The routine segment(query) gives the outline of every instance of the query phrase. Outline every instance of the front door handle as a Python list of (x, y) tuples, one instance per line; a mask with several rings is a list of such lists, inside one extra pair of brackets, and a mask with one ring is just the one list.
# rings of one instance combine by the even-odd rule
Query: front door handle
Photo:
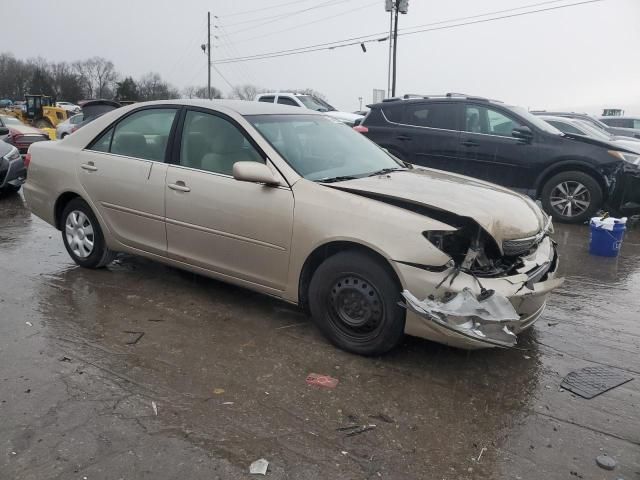
[(399, 140), (408, 141), (412, 140), (412, 137), (404, 135), (399, 135), (395, 137)]
[(192, 190), (182, 181), (178, 181), (178, 182), (170, 184), (168, 184), (168, 188), (169, 188), (176, 191), (185, 192), (189, 192)]
[(464, 140), (466, 141), (461, 142), (461, 145), (468, 147), (474, 147), (479, 146), (479, 144), (473, 141), (469, 140)]
[(87, 171), (97, 171), (98, 169), (91, 160), (89, 162), (85, 164), (81, 164), (81, 168)]

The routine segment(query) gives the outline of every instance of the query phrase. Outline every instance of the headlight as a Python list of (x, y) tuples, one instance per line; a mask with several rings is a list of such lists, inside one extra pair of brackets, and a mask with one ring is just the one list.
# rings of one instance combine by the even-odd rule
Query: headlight
[(17, 148), (13, 147), (12, 148), (9, 153), (4, 156), (5, 159), (9, 161), (12, 161), (17, 159), (20, 158), (20, 154)]
[(616, 158), (632, 164), (640, 167), (640, 154), (634, 154), (620, 151), (610, 150), (607, 152), (612, 156)]

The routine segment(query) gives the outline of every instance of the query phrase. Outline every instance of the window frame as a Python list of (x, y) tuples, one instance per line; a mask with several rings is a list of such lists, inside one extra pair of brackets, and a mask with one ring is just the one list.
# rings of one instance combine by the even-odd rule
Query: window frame
[[(272, 104), (276, 103), (276, 95), (263, 95), (258, 98), (258, 102), (266, 103), (270, 103)], [(264, 99), (267, 99), (270, 98), (272, 99), (269, 101)]]
[[(83, 149), (83, 151), (87, 150), (94, 153), (118, 156), (119, 157), (134, 159), (140, 161), (160, 163), (169, 163), (174, 146), (176, 128), (184, 106), (173, 104), (159, 104), (136, 108), (119, 117), (114, 121), (100, 131)], [(135, 114), (150, 110), (157, 110), (160, 109), (164, 110), (171, 109), (176, 110), (169, 133), (163, 161), (129, 156), (111, 152), (114, 134), (117, 127), (122, 121)], [(109, 142), (109, 151), (105, 152), (91, 149), (110, 129), (112, 130)]]
[(268, 162), (275, 167), (286, 183), (286, 178), (270, 160), (266, 153), (257, 143), (242, 125), (230, 116), (218, 111), (196, 106), (185, 106), (180, 113), (176, 128), (172, 145), (171, 155), (167, 163), (174, 166), (200, 172), (224, 177), (234, 179), (233, 175), (185, 166), (180, 164), (180, 160), (182, 140), (186, 116), (189, 111), (212, 115), (220, 118), (232, 124), (252, 146), (264, 161), (265, 166)]
[[(282, 105), (296, 107), (300, 108), (300, 105), (293, 99), (289, 96), (284, 95), (286, 96), (278, 96), (278, 97), (275, 103), (279, 105)], [(281, 103), (280, 101), (282, 99), (292, 103)]]

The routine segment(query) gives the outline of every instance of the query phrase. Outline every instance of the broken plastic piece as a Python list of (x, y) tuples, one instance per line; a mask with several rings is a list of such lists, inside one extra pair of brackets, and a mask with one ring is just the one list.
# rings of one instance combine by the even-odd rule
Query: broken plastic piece
[(250, 468), (250, 474), (255, 474), (266, 475), (269, 463), (266, 459), (262, 458), (251, 463)]
[(560, 386), (586, 399), (590, 399), (607, 391), (632, 380), (634, 378), (615, 368), (601, 366), (596, 367), (588, 367), (575, 371), (569, 373), (563, 380)]
[(152, 401), (151, 403), (153, 411), (154, 411), (154, 415), (158, 416), (158, 410), (157, 405), (155, 401)]
[(337, 384), (338, 384), (339, 380), (330, 376), (314, 373), (310, 373), (305, 380), (308, 385), (314, 385), (332, 389), (336, 388)]
[(504, 322), (518, 321), (520, 317), (509, 300), (504, 296), (496, 292), (482, 300), (476, 297), (470, 289), (466, 288), (443, 301), (431, 298), (420, 301), (406, 289), (402, 293), (407, 303), (406, 307), (426, 319), (432, 321), (438, 325), (468, 338), (495, 346), (510, 347), (517, 343), (517, 337)]
[(349, 437), (358, 435), (370, 430), (376, 429), (376, 425), (372, 424), (368, 424), (370, 425), (365, 425), (361, 427), (346, 434), (345, 436)]

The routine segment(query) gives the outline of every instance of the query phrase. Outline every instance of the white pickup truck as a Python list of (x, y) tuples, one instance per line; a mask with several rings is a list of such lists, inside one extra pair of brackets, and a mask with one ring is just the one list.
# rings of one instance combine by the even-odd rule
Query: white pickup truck
[(260, 102), (273, 103), (299, 107), (325, 113), (325, 114), (349, 125), (353, 126), (356, 121), (364, 118), (362, 115), (346, 112), (339, 111), (323, 100), (317, 97), (311, 95), (287, 92), (277, 92), (273, 93), (263, 93), (258, 95), (255, 100)]

